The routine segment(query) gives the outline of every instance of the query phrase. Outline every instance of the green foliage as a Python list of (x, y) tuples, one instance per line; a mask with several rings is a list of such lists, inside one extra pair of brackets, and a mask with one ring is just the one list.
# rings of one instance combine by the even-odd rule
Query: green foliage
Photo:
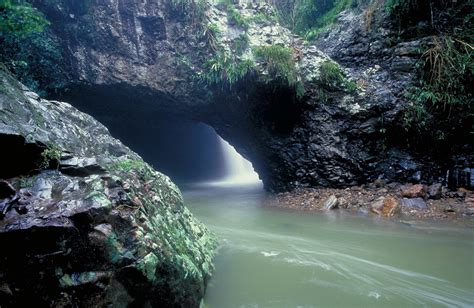
[(263, 24), (269, 22), (276, 22), (278, 19), (277, 15), (273, 14), (265, 14), (261, 12), (259, 12), (248, 18), (248, 22), (253, 22), (257, 24)]
[(320, 69), (320, 81), (324, 84), (330, 87), (336, 87), (341, 84), (344, 80), (345, 79), (343, 71), (341, 69), (337, 63), (330, 61), (326, 61), (321, 64)]
[(299, 0), (297, 5), (296, 12), (295, 30), (300, 33), (304, 33), (307, 39), (312, 39), (328, 28), (335, 20), (338, 14), (342, 12), (342, 11), (351, 7), (353, 0), (343, 0), (323, 1)]
[(249, 28), (249, 24), (247, 20), (242, 16), (238, 10), (236, 10), (234, 6), (228, 6), (227, 8), (228, 16), (228, 20), (231, 25), (235, 25), (242, 29), (246, 30)]
[(200, 77), (208, 86), (216, 85), (232, 87), (233, 84), (242, 79), (248, 74), (255, 69), (255, 63), (248, 59), (241, 60), (234, 58), (227, 52), (224, 51), (217, 54), (205, 64), (206, 72), (201, 74)]
[(174, 10), (178, 11), (183, 14), (192, 18), (196, 23), (199, 27), (204, 20), (206, 16), (207, 4), (206, 0), (171, 0), (170, 3)]
[(295, 87), (296, 92), (298, 97), (301, 97), (305, 91), (303, 83), (299, 80), (296, 68), (296, 63), (293, 54), (293, 49), (279, 45), (271, 45), (269, 46), (262, 46), (256, 47), (253, 51), (257, 59), (264, 62), (269, 73), (272, 78), (284, 80), (289, 86)]
[(418, 7), (418, 0), (387, 0), (385, 4), (386, 11), (390, 14), (404, 15), (409, 14)]
[[(411, 103), (404, 116), (404, 125), (407, 130), (414, 129), (419, 131), (432, 132), (434, 125), (440, 128), (444, 127), (448, 130), (462, 122), (469, 122), (473, 117), (472, 102), (473, 97), (472, 88), (474, 71), (473, 48), (470, 44), (450, 36), (434, 37), (431, 46), (426, 49), (417, 68), (420, 73), (420, 78), (417, 84), (406, 92), (406, 96)], [(442, 129), (436, 134), (438, 139), (445, 139), (448, 132)]]
[(472, 19), (474, 15), (472, 12), (473, 5), (472, 0), (435, 0), (386, 0), (385, 7), (388, 14), (397, 23), (400, 36), (409, 37), (433, 34), (438, 35), (442, 33), (452, 32), (450, 34), (458, 36), (462, 32), (470, 32), (471, 37), (473, 34)]
[(247, 19), (243, 17), (240, 13), (235, 7), (232, 1), (228, 0), (221, 0), (217, 3), (217, 7), (223, 10), (227, 11), (227, 16), (229, 24), (234, 25), (246, 31), (249, 27), (249, 23)]
[(320, 75), (319, 80), (321, 84), (325, 87), (329, 89), (343, 89), (351, 93), (357, 91), (357, 85), (355, 82), (347, 80), (346, 76), (338, 64), (329, 60), (322, 63), (320, 67)]
[(303, 35), (308, 39), (311, 39), (315, 37), (333, 23), (340, 12), (351, 7), (358, 0), (321, 0), (317, 1), (311, 0), (281, 0), (276, 3), (276, 5), (279, 11), (280, 20), (296, 33)]
[(42, 155), (43, 160), (41, 164), (41, 168), (47, 168), (52, 165), (59, 166), (59, 162), (61, 157), (62, 152), (58, 145), (57, 145), (53, 143), (49, 143), (43, 151), (41, 155)]
[(18, 179), (18, 185), (20, 189), (27, 188), (29, 188), (33, 186), (33, 179), (30, 177), (23, 177), (23, 176)]
[(34, 90), (38, 91), (42, 94), (39, 90), (48, 90), (56, 88), (62, 85), (62, 72), (58, 71), (57, 64), (61, 59), (61, 54), (57, 45), (46, 31), (47, 27), (49, 23), (40, 12), (24, 1), (0, 0), (0, 44), (2, 47), (0, 50), (0, 62), (4, 63), (8, 70), (12, 72), (23, 83)]
[(20, 39), (27, 37), (32, 33), (40, 33), (44, 31), (45, 27), (49, 25), (49, 23), (40, 12), (27, 3), (21, 1), (1, 0), (0, 5), (1, 18), (0, 19), (0, 32), (3, 36), (9, 34), (15, 38)]
[(110, 166), (110, 169), (116, 171), (124, 171), (126, 172), (134, 170), (134, 171), (138, 171), (147, 167), (145, 162), (135, 159), (130, 159), (126, 158), (128, 159), (124, 159), (117, 161)]
[(221, 31), (218, 25), (214, 23), (208, 23), (203, 27), (202, 36), (208, 44), (212, 51), (216, 52), (219, 50), (220, 46), (219, 42), (219, 38), (221, 34)]
[(249, 37), (246, 33), (242, 33), (240, 36), (234, 39), (233, 46), (235, 50), (238, 54), (242, 54), (248, 46), (249, 44)]
[(254, 49), (254, 55), (259, 59), (265, 62), (268, 71), (273, 78), (280, 78), (286, 81), (290, 85), (295, 85), (297, 81), (297, 76), (294, 57), (293, 56), (293, 49), (279, 45), (271, 45), (269, 46), (259, 46)]

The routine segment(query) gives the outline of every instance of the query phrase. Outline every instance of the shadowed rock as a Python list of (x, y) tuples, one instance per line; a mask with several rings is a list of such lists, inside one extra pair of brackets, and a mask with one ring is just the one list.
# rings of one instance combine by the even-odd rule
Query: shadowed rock
[(79, 303), (84, 306), (97, 307), (124, 305), (164, 307), (178, 306), (187, 307), (198, 307), (212, 270), (213, 251), (216, 245), (215, 237), (196, 220), (184, 205), (179, 189), (164, 175), (155, 171), (136, 154), (112, 137), (106, 128), (91, 117), (63, 102), (44, 100), (21, 86), (10, 75), (0, 70), (1, 91), (0, 96), (0, 137), (5, 148), (14, 148), (18, 160), (0, 159), (0, 170), (9, 170), (1, 174), (3, 178), (8, 178), (8, 182), (0, 181), (0, 201), (10, 206), (0, 221), (0, 304), (8, 306), (73, 306)]

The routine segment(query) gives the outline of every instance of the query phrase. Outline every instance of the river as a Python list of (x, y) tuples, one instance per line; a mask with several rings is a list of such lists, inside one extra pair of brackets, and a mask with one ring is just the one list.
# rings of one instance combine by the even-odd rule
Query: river
[(212, 185), (184, 189), (185, 201), (190, 210), (219, 237), (220, 245), (215, 261), (216, 268), (214, 276), (209, 283), (205, 300), (205, 307), (215, 308), (236, 307), (402, 307), (415, 306), (438, 307), (474, 307), (474, 230), (449, 223), (410, 223), (363, 216), (352, 215), (335, 210), (326, 214), (286, 211), (261, 206), (265, 195), (260, 185), (220, 186)]

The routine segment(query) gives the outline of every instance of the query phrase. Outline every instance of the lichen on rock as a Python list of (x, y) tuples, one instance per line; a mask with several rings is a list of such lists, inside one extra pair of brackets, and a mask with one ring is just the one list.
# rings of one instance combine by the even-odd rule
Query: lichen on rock
[(198, 307), (205, 291), (205, 287), (213, 269), (212, 260), (216, 243), (214, 235), (192, 215), (184, 205), (180, 191), (168, 177), (154, 170), (137, 155), (109, 134), (107, 129), (91, 117), (63, 102), (44, 100), (18, 83), (6, 71), (0, 71), (1, 88), (0, 99), (0, 138), (2, 142), (1, 176), (15, 192), (1, 198), (0, 237), (1, 248), (0, 261), (0, 280), (11, 292), (0, 292), (0, 301), (8, 306), (35, 305), (69, 306), (79, 302), (85, 306), (104, 306), (122, 304)]

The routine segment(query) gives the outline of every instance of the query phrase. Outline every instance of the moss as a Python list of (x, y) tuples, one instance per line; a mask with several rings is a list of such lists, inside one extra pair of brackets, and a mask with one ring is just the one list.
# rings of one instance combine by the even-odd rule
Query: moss
[(133, 170), (138, 171), (142, 169), (146, 168), (146, 163), (142, 161), (135, 159), (130, 159), (126, 158), (128, 159), (123, 159), (115, 162), (109, 166), (109, 168), (115, 171), (128, 171), (126, 172)]
[(332, 61), (326, 61), (321, 64), (320, 69), (320, 74), (319, 81), (323, 87), (334, 90), (341, 89), (346, 91), (352, 93), (356, 91), (358, 87), (356, 83), (347, 79), (343, 71), (338, 64)]
[(156, 269), (159, 262), (159, 258), (153, 253), (151, 252), (141, 259), (139, 261), (136, 268), (140, 269), (143, 274), (148, 280), (154, 284), (156, 284)]

